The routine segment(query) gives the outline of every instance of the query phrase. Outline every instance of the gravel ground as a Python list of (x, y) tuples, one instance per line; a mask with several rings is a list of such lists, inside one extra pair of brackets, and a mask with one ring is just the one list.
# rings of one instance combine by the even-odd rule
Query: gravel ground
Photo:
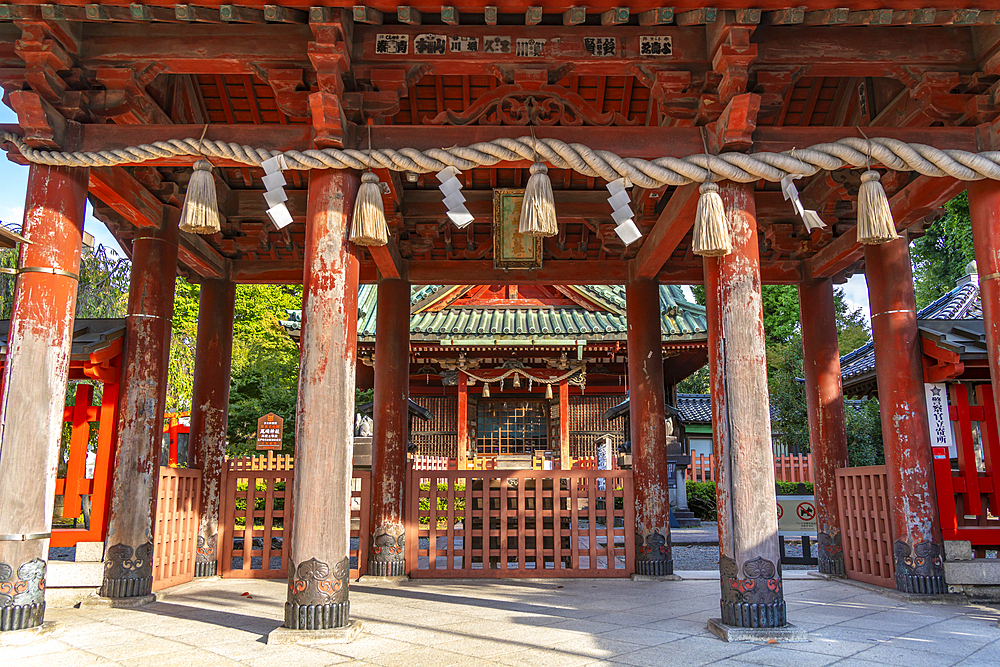
[[(696, 545), (694, 546), (673, 546), (672, 551), (675, 570), (711, 570), (718, 569), (719, 559), (718, 545)], [(801, 556), (801, 544), (797, 542), (786, 542), (786, 556)], [(816, 566), (782, 564), (782, 570), (815, 570)]]

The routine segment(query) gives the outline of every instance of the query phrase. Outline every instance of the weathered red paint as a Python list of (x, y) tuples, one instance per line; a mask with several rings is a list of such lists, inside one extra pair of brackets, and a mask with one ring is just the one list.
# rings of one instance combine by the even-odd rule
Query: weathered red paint
[(907, 236), (881, 245), (865, 247), (866, 278), (868, 287), (884, 448), (892, 515), (897, 587), (903, 589), (909, 560), (916, 554), (927, 573), (918, 576), (938, 577), (931, 570), (939, 571), (943, 588), (943, 549), (937, 503), (934, 488), (931, 444), (926, 411), (921, 354)]
[[(61, 436), (78, 282), (70, 277), (37, 272), (25, 272), (18, 277), (10, 325), (6, 363), (3, 374), (0, 459), (0, 534), (48, 533), (53, 511), (57, 461)], [(88, 169), (34, 165), (30, 168), (22, 234), (32, 243), (20, 246), (19, 267), (52, 268), (76, 274), (79, 269)], [(0, 560), (17, 572), (20, 566), (37, 558), (47, 562), (48, 538), (23, 541), (0, 541)], [(40, 607), (38, 612), (25, 627), (37, 625), (43, 621)], [(28, 604), (42, 603), (45, 590), (40, 590)]]
[[(326, 576), (315, 575), (332, 582), (337, 565), (350, 555), (350, 501), (353, 460), (353, 436), (357, 317), (358, 263), (355, 248), (349, 243), (347, 230), (359, 183), (358, 175), (352, 171), (317, 170), (310, 173), (303, 285), (302, 332), (300, 342), (300, 372), (296, 413), (296, 471), (293, 487), (294, 516), (290, 550), (289, 581), (296, 578), (296, 566), (314, 558), (330, 567)], [(289, 603), (295, 602), (289, 592)]]
[(225, 452), (229, 399), (235, 301), (235, 283), (228, 280), (203, 279), (200, 286), (199, 313), (190, 423), (189, 449), (192, 457), (192, 466), (202, 470), (201, 514), (199, 524), (198, 550), (195, 568), (195, 576), (211, 576), (216, 574), (217, 548), (221, 478), (225, 463)]
[(373, 407), (374, 425), (372, 456), (372, 552), (369, 561), (369, 573), (398, 576), (404, 574), (401, 538), (404, 534), (404, 498), (408, 429), (410, 282), (400, 279), (379, 281), (376, 320), (374, 403)]
[[(109, 550), (119, 545), (134, 551), (149, 545), (151, 550), (163, 425), (179, 234), (177, 224), (180, 212), (175, 207), (165, 207), (161, 228), (140, 228), (132, 246), (132, 263), (128, 309), (126, 317), (126, 341), (118, 431), (119, 435), (115, 459), (110, 517), (106, 541)], [(152, 575), (151, 563), (137, 563), (135, 569), (124, 576), (116, 576), (113, 566), (122, 564), (108, 556), (102, 593), (110, 598), (149, 595)], [(125, 580), (140, 580), (148, 577), (149, 584), (124, 584)]]
[[(665, 441), (665, 398), (663, 378), (662, 335), (660, 319), (660, 297), (659, 286), (655, 280), (635, 280), (626, 284), (628, 379), (630, 395), (630, 434), (632, 446), (636, 513), (637, 574), (672, 574), (672, 560), (670, 549), (669, 501)], [(640, 538), (649, 546), (657, 548), (655, 534), (663, 538), (666, 551), (657, 562), (667, 561), (665, 566), (643, 564)], [(643, 572), (644, 568), (664, 568), (666, 572)]]
[(461, 471), (468, 468), (468, 387), (467, 376), (459, 370), (457, 392), (458, 396), (457, 403), (457, 434), (458, 466)]
[(799, 285), (799, 298), (803, 345), (803, 359), (810, 439), (810, 450), (813, 455), (813, 475), (817, 508), (816, 515), (819, 546), (819, 568), (822, 573), (838, 576), (845, 576), (836, 484), (836, 469), (847, 466), (848, 454), (835, 308), (832, 279), (805, 281)]
[(726, 621), (728, 603), (731, 612), (740, 602), (732, 598), (733, 586), (750, 578), (746, 564), (761, 558), (769, 562), (777, 571), (771, 579), (777, 587), (777, 599), (756, 596), (767, 593), (763, 589), (747, 595), (746, 603), (774, 606), (776, 617), (766, 625), (784, 625), (784, 614), (780, 591), (779, 550), (775, 507), (774, 476), (764, 338), (759, 251), (753, 186), (724, 182), (719, 187), (732, 237), (733, 250), (729, 255), (704, 260), (713, 426), (713, 452), (717, 474), (717, 497), (723, 616)]
[(558, 388), (559, 412), (560, 417), (559, 426), (560, 464), (561, 469), (566, 470), (572, 468), (572, 463), (570, 455), (569, 414), (569, 398), (568, 379), (564, 379), (559, 382)]
[[(968, 183), (968, 192), (972, 230), (978, 273), (980, 277), (980, 293), (990, 369), (990, 376), (1000, 383), (1000, 185), (996, 181), (986, 180)], [(1000, 391), (994, 391), (994, 401), (1000, 406)]]

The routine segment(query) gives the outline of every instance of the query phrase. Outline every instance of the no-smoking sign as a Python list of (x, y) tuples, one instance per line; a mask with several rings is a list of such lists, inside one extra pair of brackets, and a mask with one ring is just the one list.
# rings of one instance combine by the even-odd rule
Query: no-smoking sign
[(812, 503), (807, 501), (799, 503), (796, 509), (796, 513), (799, 519), (803, 521), (812, 521), (815, 515), (815, 509)]

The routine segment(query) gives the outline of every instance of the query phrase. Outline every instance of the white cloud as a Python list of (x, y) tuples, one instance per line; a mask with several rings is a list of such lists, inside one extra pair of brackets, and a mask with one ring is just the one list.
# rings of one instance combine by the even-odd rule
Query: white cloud
[(846, 303), (847, 302), (852, 310), (859, 308), (863, 311), (865, 318), (869, 323), (871, 319), (868, 298), (868, 290), (866, 280), (864, 274), (854, 274), (845, 284), (841, 286), (844, 290)]

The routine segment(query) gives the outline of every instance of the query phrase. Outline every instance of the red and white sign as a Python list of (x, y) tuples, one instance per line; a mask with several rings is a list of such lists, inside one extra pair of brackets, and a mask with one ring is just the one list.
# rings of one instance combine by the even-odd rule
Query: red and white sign
[(814, 496), (796, 495), (776, 495), (779, 534), (788, 537), (796, 537), (806, 535), (815, 536), (817, 532), (815, 502)]

